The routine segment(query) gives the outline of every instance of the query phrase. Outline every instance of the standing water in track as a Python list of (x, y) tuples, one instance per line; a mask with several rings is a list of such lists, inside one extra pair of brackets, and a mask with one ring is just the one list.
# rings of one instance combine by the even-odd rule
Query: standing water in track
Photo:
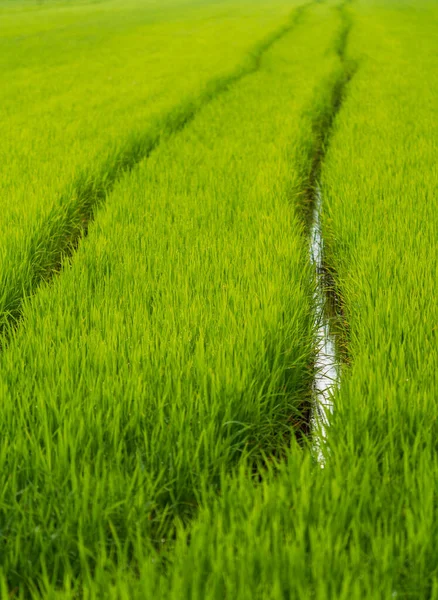
[(325, 442), (330, 416), (333, 410), (333, 394), (339, 382), (340, 370), (339, 358), (336, 351), (336, 339), (334, 334), (331, 330), (329, 309), (330, 305), (327, 295), (327, 274), (324, 264), (324, 242), (321, 230), (321, 215), (322, 199), (320, 186), (316, 186), (314, 197), (314, 203), (310, 242), (310, 259), (315, 268), (317, 281), (314, 296), (315, 306), (316, 340), (315, 372), (313, 385), (311, 426), (313, 438), (313, 445), (318, 461), (323, 468), (324, 460), (322, 447)]

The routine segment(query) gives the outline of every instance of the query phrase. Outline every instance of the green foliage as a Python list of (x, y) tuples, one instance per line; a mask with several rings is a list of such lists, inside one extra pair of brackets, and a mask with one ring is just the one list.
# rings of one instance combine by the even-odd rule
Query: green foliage
[(0, 64), (6, 85), (0, 92), (2, 135), (0, 142), (0, 192), (5, 199), (0, 227), (0, 330), (20, 318), (22, 299), (34, 292), (39, 283), (58, 269), (62, 255), (71, 251), (88, 221), (120, 175), (149, 153), (162, 137), (184, 126), (201, 105), (239, 78), (257, 69), (259, 55), (292, 25), (287, 18), (295, 3), (278, 0), (271, 5), (247, 2), (189, 3), (175, 0), (164, 3), (129, 1), (86, 5), (76, 4), (30, 8), (20, 3), (1, 15)]
[(235, 478), (224, 477), (219, 499), (206, 494), (198, 519), (180, 535), (165, 579), (159, 581), (146, 570), (140, 581), (118, 589), (121, 597), (139, 597), (160, 592), (163, 598), (220, 599), (292, 599), (438, 598), (436, 551), (438, 540), (437, 511), (437, 355), (435, 286), (438, 269), (436, 248), (437, 216), (432, 199), (437, 186), (436, 155), (437, 124), (433, 118), (437, 90), (435, 40), (436, 7), (421, 4), (415, 10), (362, 1), (349, 7), (354, 24), (346, 55), (360, 64), (336, 119), (322, 173), (325, 238), (328, 244), (327, 258), (342, 294), (348, 322), (349, 365), (344, 367), (341, 387), (335, 398), (335, 410), (329, 433), (329, 453), (323, 469), (312, 464), (308, 453), (292, 446), (287, 462), (273, 467), (257, 485), (249, 480), (243, 467)]
[[(436, 167), (436, 6), (427, 0), (418, 3), (366, 0), (291, 5), (287, 2), (113, 2), (0, 5), (2, 31), (0, 60), (11, 83), (2, 93), (6, 131), (2, 139), (4, 208), (0, 270), (3, 350), (0, 357), (0, 597), (229, 600), (438, 598), (436, 500), (437, 306), (435, 300), (437, 264)], [(306, 219), (314, 178), (321, 180), (325, 258), (341, 298), (348, 354), (328, 436), (324, 469), (315, 462), (309, 443), (299, 444), (294, 435), (309, 399), (314, 351), (313, 274), (309, 263)]]
[[(49, 254), (56, 236), (75, 236), (56, 214), (88, 215), (100, 205), (99, 213), (71, 259), (65, 255), (59, 276), (40, 286), (37, 295), (22, 294), (19, 329), (8, 331), (8, 344), (0, 358), (1, 434), (1, 490), (2, 565), (4, 580), (11, 589), (82, 586), (91, 591), (95, 582), (109, 583), (115, 569), (143, 569), (140, 555), (155, 556), (158, 547), (172, 548), (176, 522), (186, 523), (195, 514), (205, 492), (218, 490), (224, 473), (233, 473), (240, 461), (247, 461), (249, 472), (266, 457), (284, 452), (311, 386), (313, 346), (312, 277), (299, 207), (306, 162), (311, 160), (315, 120), (340, 64), (333, 48), (340, 22), (336, 11), (324, 6), (297, 12), (244, 59), (240, 70), (209, 85), (189, 104), (168, 113), (169, 132), (134, 134), (131, 140), (88, 175), (75, 180), (71, 194), (61, 197), (64, 214), (55, 209), (34, 238), (29, 260), (38, 281), (45, 278), (40, 265), (57, 265)], [(319, 39), (314, 45), (309, 32)]]

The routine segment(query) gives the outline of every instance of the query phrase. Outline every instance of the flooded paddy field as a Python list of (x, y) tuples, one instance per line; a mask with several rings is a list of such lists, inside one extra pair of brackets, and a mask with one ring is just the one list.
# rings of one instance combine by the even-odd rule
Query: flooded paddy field
[(436, 302), (438, 86), (436, 42), (437, 6), (433, 1), (353, 0), (126, 1), (0, 0), (1, 123), (0, 314), (0, 598), (231, 600), (438, 598), (437, 553), (437, 490), (438, 306)]

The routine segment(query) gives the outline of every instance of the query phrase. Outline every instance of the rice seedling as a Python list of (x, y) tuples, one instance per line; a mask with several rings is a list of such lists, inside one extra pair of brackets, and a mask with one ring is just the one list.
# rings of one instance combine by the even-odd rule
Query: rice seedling
[(314, 123), (329, 101), (340, 64), (335, 49), (340, 23), (339, 13), (327, 4), (304, 10), (292, 29), (283, 31), (256, 56), (257, 68), (199, 109), (190, 122), (179, 134), (162, 140), (147, 159), (119, 177), (71, 261), (66, 257), (61, 274), (22, 302), (23, 322), (0, 357), (0, 377), (3, 496), (1, 514), (4, 549), (2, 563), (3, 585), (26, 594), (72, 586), (79, 595), (93, 589), (93, 582), (111, 581), (110, 572), (140, 568), (139, 552), (149, 557), (173, 545), (176, 519), (186, 524), (193, 516), (206, 489), (219, 491), (224, 473), (232, 473), (241, 460), (246, 461), (248, 477), (255, 462), (283, 452), (311, 387), (313, 346), (312, 277), (302, 219), (302, 188), (311, 167), (315, 137)]
[(0, 141), (1, 164), (0, 169), (2, 196), (5, 200), (0, 233), (0, 330), (20, 318), (22, 299), (35, 291), (39, 284), (58, 270), (62, 255), (72, 251), (95, 211), (119, 176), (149, 153), (162, 137), (184, 126), (200, 106), (236, 80), (257, 69), (260, 56), (279, 36), (292, 27), (302, 7), (299, 2), (275, 2), (269, 5), (242, 1), (236, 5), (227, 1), (219, 7), (209, 2), (190, 6), (176, 0), (157, 7), (155, 3), (119, 2), (88, 4), (45, 5), (38, 8), (20, 3), (2, 8), (2, 35), (0, 39), (3, 73), (8, 85), (1, 92), (3, 135)]
[[(21, 222), (5, 211), (5, 250), (2, 277), (16, 269), (25, 247), (38, 284), (19, 288), (20, 329), (6, 319), (0, 361), (0, 597), (232, 600), (438, 598), (436, 499), (437, 306), (434, 297), (437, 267), (435, 194), (438, 181), (436, 162), (436, 3), (383, 0), (313, 3), (291, 14), (289, 2), (241, 3), (125, 3), (32, 5), (0, 3), (8, 48), (21, 14), (26, 46), (14, 67), (24, 78), (26, 69), (20, 62), (33, 46), (43, 49), (31, 32), (48, 35), (44, 53), (34, 56), (26, 72), (36, 74), (45, 62), (54, 66), (47, 85), (67, 80), (76, 51), (78, 75), (93, 47), (104, 62), (111, 47), (153, 49), (175, 63), (156, 70), (156, 93), (149, 108), (102, 90), (102, 104), (80, 107), (81, 120), (69, 131), (57, 101), (60, 129), (40, 152), (59, 167), (59, 181), (48, 183), (48, 165), (35, 178), (35, 200), (26, 216), (19, 183), (14, 184), (24, 157), (10, 158), (10, 187)], [(342, 306), (341, 353), (348, 354), (335, 395), (323, 470), (309, 445), (294, 436), (308, 406), (315, 357), (314, 276), (308, 255), (309, 205), (316, 184), (320, 185), (324, 260)], [(58, 252), (55, 259), (37, 261), (57, 232), (57, 205), (73, 211), (85, 205), (87, 237), (70, 239), (75, 253)], [(90, 35), (82, 52), (65, 47), (62, 24)], [(62, 146), (63, 135), (74, 144), (88, 118), (97, 127), (77, 154)], [(193, 57), (187, 41), (163, 49), (162, 38), (185, 29), (194, 26)], [(95, 65), (80, 76), (82, 99), (96, 76)], [(126, 73), (138, 70), (138, 60), (125, 55)], [(53, 124), (49, 111), (35, 130), (43, 138), (44, 123)], [(187, 79), (171, 75), (193, 63)], [(44, 265), (60, 274), (45, 283)], [(222, 60), (223, 44), (236, 37)], [(157, 34), (144, 42), (145, 26)], [(94, 37), (101, 24), (108, 38)], [(22, 118), (30, 98), (23, 98)]]
[(349, 598), (437, 598), (436, 551), (438, 530), (436, 516), (437, 480), (436, 413), (437, 382), (436, 307), (434, 292), (437, 268), (436, 245), (437, 218), (432, 199), (438, 183), (436, 164), (436, 69), (435, 38), (436, 6), (428, 2), (416, 4), (359, 2), (349, 7), (354, 23), (346, 54), (360, 64), (337, 117), (322, 168), (323, 227), (327, 260), (342, 298), (349, 326), (346, 332), (350, 362), (342, 371), (342, 385), (335, 398), (335, 409), (328, 433), (330, 453), (323, 470), (313, 464), (309, 453), (292, 444), (287, 462), (272, 466), (258, 485), (248, 479), (243, 464), (237, 476), (223, 475), (220, 498), (207, 489), (199, 516), (189, 528), (182, 528), (165, 573), (146, 562), (141, 577), (121, 583), (119, 574), (107, 588), (126, 598), (159, 592), (162, 598), (218, 599)]

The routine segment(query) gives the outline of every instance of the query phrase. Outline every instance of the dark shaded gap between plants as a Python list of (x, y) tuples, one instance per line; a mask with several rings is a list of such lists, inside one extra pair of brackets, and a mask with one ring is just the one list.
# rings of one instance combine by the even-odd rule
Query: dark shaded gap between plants
[[(306, 112), (310, 122), (312, 134), (302, 162), (299, 166), (301, 183), (300, 188), (291, 190), (291, 201), (295, 202), (298, 194), (298, 215), (304, 226), (305, 243), (310, 243), (310, 260), (315, 267), (317, 284), (312, 304), (314, 324), (311, 328), (316, 332), (314, 354), (308, 366), (308, 375), (300, 383), (300, 400), (298, 406), (294, 407), (285, 418), (285, 427), (279, 437), (283, 440), (276, 450), (260, 449), (251, 469), (251, 473), (255, 480), (259, 482), (263, 480), (265, 470), (275, 468), (275, 463), (284, 459), (293, 436), (301, 446), (309, 446), (309, 441), (315, 451), (315, 434), (317, 427), (322, 425), (320, 417), (326, 414), (318, 408), (318, 396), (322, 397), (320, 387), (332, 384), (330, 373), (326, 372), (327, 360), (321, 365), (321, 359), (327, 346), (325, 340), (321, 349), (321, 332), (330, 340), (334, 339), (333, 348), (336, 361), (348, 362), (348, 326), (345, 316), (343, 297), (336, 282), (336, 274), (333, 269), (327, 262), (322, 244), (320, 250), (320, 265), (312, 257), (312, 239), (317, 228), (321, 242), (323, 242), (322, 232), (320, 227), (321, 191), (319, 182), (322, 168), (331, 140), (335, 120), (342, 107), (348, 85), (358, 69), (357, 63), (346, 59), (346, 49), (352, 26), (352, 20), (347, 8), (352, 0), (347, 0), (333, 9), (339, 12), (340, 20), (339, 32), (332, 48), (339, 59), (339, 68), (323, 83), (320, 97)], [(296, 395), (296, 382), (289, 381), (286, 375), (281, 392), (290, 396)]]
[(122, 148), (107, 157), (96, 171), (84, 171), (64, 193), (43, 224), (29, 241), (22, 263), (14, 270), (0, 275), (0, 352), (7, 346), (22, 319), (24, 301), (35, 294), (41, 284), (48, 282), (60, 271), (65, 260), (72, 257), (80, 244), (81, 239), (87, 235), (90, 223), (95, 219), (98, 210), (119, 180), (153, 152), (161, 142), (184, 129), (195, 117), (201, 109), (246, 77), (260, 70), (263, 57), (275, 43), (289, 33), (300, 23), (305, 12), (314, 2), (313, 1), (295, 8), (287, 23), (260, 42), (246, 56), (243, 64), (230, 74), (210, 81), (201, 95), (184, 102), (169, 113), (153, 123), (144, 134), (137, 134), (128, 139)]
[[(349, 330), (342, 293), (337, 283), (336, 272), (326, 259), (323, 233), (320, 222), (323, 199), (321, 194), (320, 181), (321, 170), (331, 141), (335, 120), (342, 107), (349, 84), (357, 70), (358, 64), (346, 57), (346, 49), (352, 26), (352, 20), (347, 8), (352, 0), (346, 0), (335, 9), (340, 12), (341, 23), (339, 35), (336, 42), (335, 50), (340, 62), (340, 68), (331, 86), (329, 96), (322, 109), (312, 122), (314, 144), (309, 163), (310, 167), (305, 176), (299, 210), (305, 229), (306, 237), (310, 237), (310, 259), (316, 270), (316, 288), (313, 300), (316, 334), (312, 392), (302, 406), (300, 421), (297, 423), (296, 436), (301, 444), (313, 439), (315, 431), (319, 428), (323, 438), (328, 424), (328, 414), (331, 404), (331, 396), (339, 380), (340, 366), (349, 362), (348, 348)], [(323, 461), (320, 447), (316, 449), (321, 463)]]

